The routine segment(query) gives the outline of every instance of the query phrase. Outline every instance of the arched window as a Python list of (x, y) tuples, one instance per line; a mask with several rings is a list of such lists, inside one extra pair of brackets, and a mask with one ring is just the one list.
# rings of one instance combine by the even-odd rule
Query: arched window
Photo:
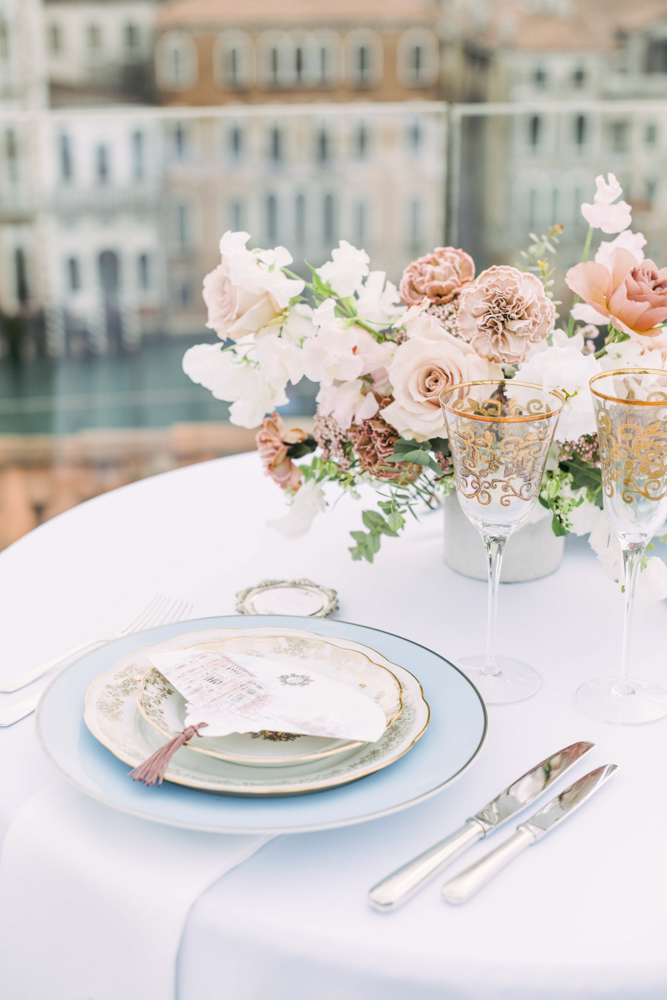
[(587, 135), (587, 119), (582, 113), (581, 115), (576, 116), (574, 124), (574, 136), (576, 145), (580, 147), (585, 144)]
[(188, 159), (189, 153), (189, 133), (186, 124), (178, 120), (174, 125), (172, 134), (173, 148), (173, 154), (175, 159), (179, 161), (184, 161)]
[(5, 134), (5, 151), (7, 174), (7, 179), (11, 185), (18, 182), (19, 176), (18, 147), (16, 133), (13, 128), (8, 128)]
[(67, 277), (69, 292), (75, 292), (81, 289), (80, 263), (78, 257), (70, 257), (67, 261)]
[(60, 174), (61, 180), (68, 182), (72, 180), (74, 172), (73, 165), (72, 148), (70, 136), (64, 133), (59, 136), (59, 152)]
[(269, 244), (276, 244), (278, 241), (278, 203), (275, 194), (269, 194), (266, 199), (266, 230), (267, 240)]
[(333, 194), (329, 193), (325, 195), (323, 203), (323, 242), (328, 246), (337, 240), (337, 207), (336, 200)]
[(195, 86), (198, 72), (197, 63), (197, 52), (195, 44), (191, 36), (184, 32), (178, 31), (172, 31), (163, 35), (158, 41), (156, 47), (156, 71), (158, 84), (162, 90), (183, 91)]
[(142, 180), (145, 176), (145, 134), (138, 130), (132, 133), (131, 141), (132, 169), (133, 176), (135, 180)]
[(14, 252), (15, 290), (18, 301), (23, 304), (29, 301), (30, 297), (30, 289), (28, 279), (27, 257), (23, 248), (17, 247)]
[(409, 123), (407, 131), (407, 140), (410, 153), (414, 156), (418, 155), (421, 151), (423, 138), (422, 126), (419, 119), (415, 118)]
[(275, 163), (279, 163), (283, 158), (283, 134), (280, 128), (276, 125), (274, 125), (269, 132), (269, 159)]
[(232, 199), (229, 204), (229, 222), (230, 228), (234, 231), (239, 231), (244, 229), (244, 221), (245, 213), (243, 203), (238, 199)]
[(528, 125), (528, 132), (529, 144), (532, 148), (536, 148), (539, 144), (541, 138), (542, 124), (540, 116), (536, 115), (529, 116)]
[(330, 160), (331, 154), (331, 143), (329, 133), (325, 127), (321, 126), (318, 131), (316, 139), (316, 159), (319, 164), (324, 165)]
[(434, 33), (427, 29), (413, 28), (404, 32), (399, 41), (397, 56), (398, 60), (398, 78), (409, 87), (428, 87), (437, 82), (439, 52), (438, 41)]
[(235, 124), (228, 130), (228, 148), (230, 157), (237, 162), (242, 159), (244, 147), (244, 137), (242, 128), (239, 124)]
[(145, 291), (149, 290), (151, 286), (151, 260), (149, 254), (145, 253), (140, 253), (137, 259), (137, 284), (140, 290)]
[(335, 85), (338, 81), (340, 73), (340, 38), (334, 31), (321, 31), (311, 36), (310, 65), (313, 86), (328, 87)]
[(306, 200), (304, 194), (300, 193), (296, 196), (295, 203), (295, 239), (298, 245), (304, 245), (306, 236)]
[(378, 37), (372, 32), (364, 30), (350, 32), (347, 38), (348, 66), (348, 74), (351, 85), (358, 89), (366, 89), (375, 86), (382, 80), (382, 46)]
[(358, 200), (354, 206), (354, 216), (353, 221), (355, 244), (363, 247), (368, 240), (369, 232), (369, 208), (367, 200)]
[(174, 222), (175, 242), (178, 253), (185, 256), (192, 247), (193, 228), (192, 219), (192, 207), (190, 203), (184, 199), (176, 202), (174, 216)]
[(109, 183), (110, 177), (110, 163), (109, 148), (106, 144), (101, 144), (96, 147), (95, 156), (95, 171), (97, 182), (101, 185), (105, 185)]
[(295, 47), (293, 39), (286, 33), (267, 32), (260, 38), (260, 60), (262, 79), (265, 86), (270, 89), (286, 89), (294, 86), (297, 80)]
[(253, 79), (253, 53), (251, 41), (245, 33), (235, 31), (221, 34), (216, 42), (214, 58), (214, 73), (217, 83), (221, 88), (236, 91), (242, 91), (247, 89), (251, 86)]
[(354, 148), (355, 156), (361, 160), (366, 159), (368, 155), (369, 143), (369, 135), (366, 123), (360, 122), (356, 129), (354, 137)]
[(422, 249), (423, 239), (423, 206), (422, 201), (418, 198), (411, 198), (408, 204), (408, 243), (409, 247), (412, 252), (418, 252)]

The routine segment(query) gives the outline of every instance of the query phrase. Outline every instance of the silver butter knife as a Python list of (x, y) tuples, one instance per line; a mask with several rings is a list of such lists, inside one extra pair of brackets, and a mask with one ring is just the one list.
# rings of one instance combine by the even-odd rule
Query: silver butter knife
[(377, 909), (384, 912), (396, 909), (429, 880), (464, 851), (536, 800), (547, 788), (581, 758), (593, 748), (594, 743), (582, 741), (572, 744), (542, 761), (513, 783), (482, 809), (467, 821), (461, 829), (435, 845), (378, 883), (369, 891), (369, 902)]
[(588, 773), (555, 798), (528, 820), (520, 825), (512, 836), (497, 848), (445, 884), (442, 890), (445, 901), (454, 904), (465, 903), (519, 854), (555, 827), (584, 803), (617, 769), (617, 765), (607, 764)]

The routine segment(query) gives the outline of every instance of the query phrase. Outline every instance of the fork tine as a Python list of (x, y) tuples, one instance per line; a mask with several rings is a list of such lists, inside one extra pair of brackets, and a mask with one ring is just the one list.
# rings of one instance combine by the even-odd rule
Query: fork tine
[(152, 628), (157, 625), (163, 624), (166, 616), (168, 614), (174, 600), (165, 595), (161, 595), (162, 599), (159, 605), (154, 608), (151, 613), (146, 619), (142, 625), (142, 629)]
[(177, 603), (169, 620), (169, 623), (174, 623), (178, 622), (182, 620), (184, 610), (187, 606), (186, 602), (181, 600)]
[(126, 635), (139, 630), (140, 625), (145, 617), (161, 599), (162, 595), (158, 593), (154, 595), (147, 605), (143, 609), (126, 627), (119, 631), (118, 635)]

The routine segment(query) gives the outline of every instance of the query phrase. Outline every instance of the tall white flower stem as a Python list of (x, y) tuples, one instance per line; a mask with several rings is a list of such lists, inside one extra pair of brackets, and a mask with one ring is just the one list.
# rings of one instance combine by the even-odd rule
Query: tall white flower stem
[(633, 684), (628, 680), (635, 591), (638, 574), (646, 549), (646, 542), (625, 543), (622, 550), (624, 577), (624, 615), (623, 636), (621, 660), (621, 675), (614, 688), (614, 693), (621, 696), (634, 694)]
[(482, 535), (487, 554), (488, 594), (487, 629), (485, 664), (482, 669), (482, 674), (497, 676), (502, 672), (496, 662), (496, 647), (498, 596), (502, 559), (508, 536)]

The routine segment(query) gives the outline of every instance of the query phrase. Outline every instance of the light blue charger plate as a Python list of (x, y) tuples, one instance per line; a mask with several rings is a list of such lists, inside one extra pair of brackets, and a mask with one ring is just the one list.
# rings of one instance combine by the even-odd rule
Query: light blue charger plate
[[(335, 620), (276, 615), (215, 617), (158, 627), (113, 642), (82, 657), (58, 676), (44, 693), (37, 712), (37, 730), (42, 746), (55, 765), (81, 790), (108, 805), (148, 820), (204, 831), (246, 833), (284, 833), (326, 829), (358, 823), (397, 812), (433, 796), (465, 771), (477, 756), (486, 735), (487, 717), (485, 706), (475, 687), (456, 667), (436, 653), (409, 640), (376, 629)], [(125, 654), (150, 643), (165, 641), (187, 631), (216, 628), (251, 628), (270, 625), (303, 628), (325, 637), (337, 637), (362, 642), (413, 673), (420, 681), (431, 710), (431, 722), (425, 734), (409, 752), (387, 768), (346, 786), (305, 796), (260, 799), (216, 796), (165, 782), (162, 786), (149, 788), (128, 778), (128, 768), (90, 734), (83, 720), (84, 698), (89, 684)]]

